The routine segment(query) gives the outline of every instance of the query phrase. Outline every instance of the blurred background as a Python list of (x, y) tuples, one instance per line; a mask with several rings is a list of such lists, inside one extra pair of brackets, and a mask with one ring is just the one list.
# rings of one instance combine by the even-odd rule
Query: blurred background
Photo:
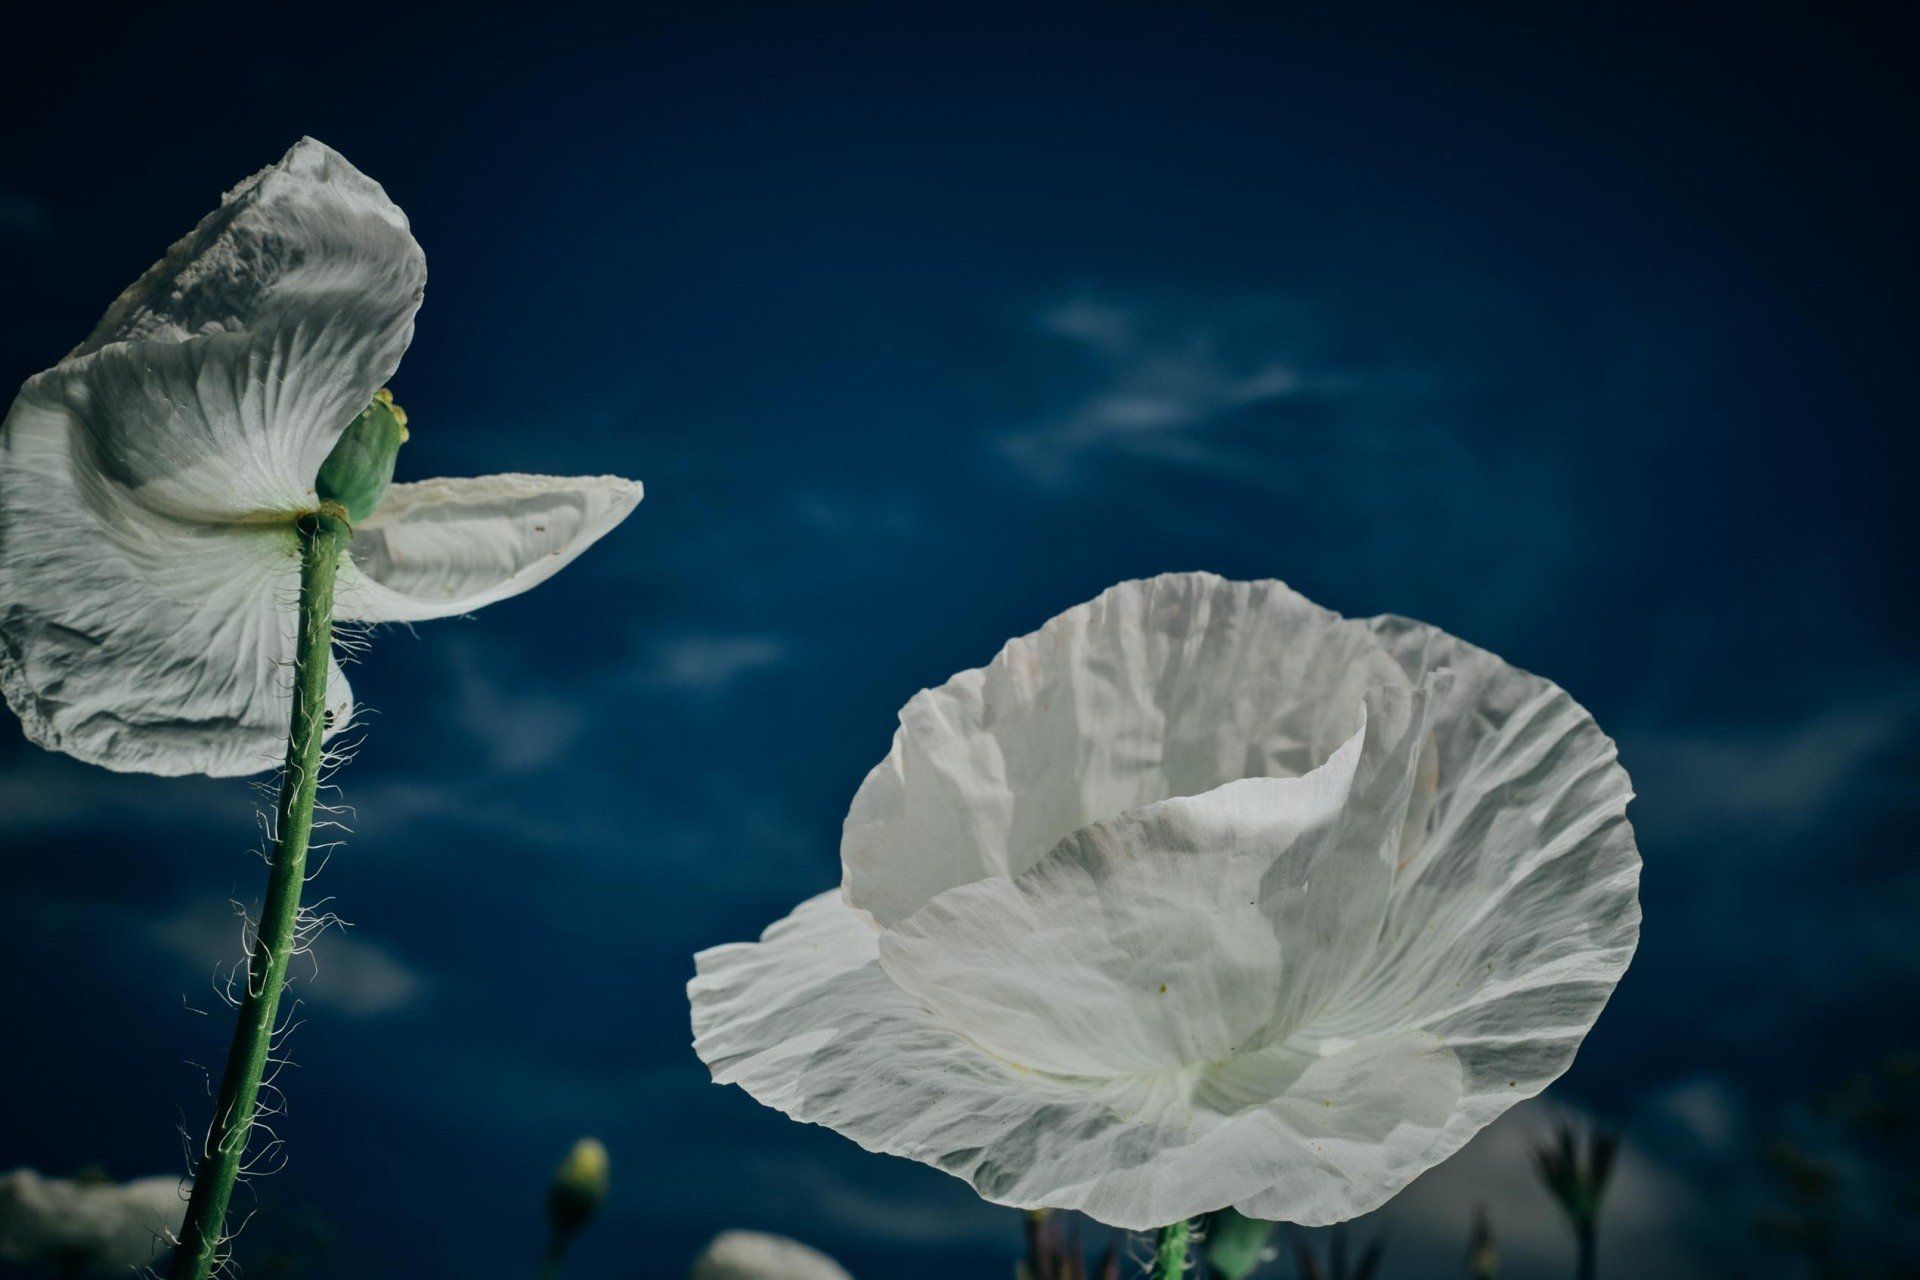
[[(1882, 1263), (1912, 1245), (1913, 1007), (1920, 986), (1915, 549), (1912, 32), (1892, 8), (1471, 10), (1123, 4), (1047, 10), (796, 4), (429, 18), (387, 11), (152, 10), (25, 33), (0, 84), (0, 381), (9, 391), (83, 338), (111, 298), (244, 177), (311, 133), (381, 182), (411, 218), (431, 271), (416, 341), (392, 388), (413, 423), (401, 478), (516, 470), (636, 475), (649, 494), (631, 520), (542, 590), (464, 620), (383, 634), (353, 674), (373, 721), (343, 784), (355, 833), (314, 886), (354, 927), (322, 943), (293, 1046), (285, 1170), (243, 1192), (254, 1273), (429, 1280), (530, 1273), (541, 1246), (544, 1179), (577, 1135), (598, 1134), (613, 1155), (612, 1196), (570, 1257), (570, 1276), (676, 1276), (712, 1232), (737, 1225), (800, 1235), (862, 1275), (1009, 1276), (1022, 1222), (934, 1170), (874, 1155), (711, 1084), (692, 1052), (683, 989), (697, 948), (747, 937), (836, 878), (839, 821), (906, 699), (1119, 579), (1177, 569), (1280, 578), (1336, 610), (1418, 616), (1563, 683), (1621, 744), (1645, 865), (1642, 950), (1567, 1078), (1394, 1203), (1385, 1276), (1462, 1275), (1473, 1203), (1487, 1202), (1508, 1276), (1566, 1275), (1573, 1245), (1528, 1157), (1556, 1115), (1625, 1132), (1602, 1233), (1603, 1275), (1808, 1275), (1807, 1232)], [(122, 777), (31, 748), (9, 715), (0, 726), (0, 1169), (176, 1173), (231, 1026), (211, 984), (241, 946), (230, 901), (258, 896), (257, 798), (245, 783)]]

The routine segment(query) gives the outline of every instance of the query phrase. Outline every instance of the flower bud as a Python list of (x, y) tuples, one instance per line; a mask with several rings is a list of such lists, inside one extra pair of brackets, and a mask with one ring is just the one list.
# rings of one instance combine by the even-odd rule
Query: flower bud
[(1487, 1211), (1484, 1205), (1476, 1206), (1473, 1226), (1468, 1249), (1468, 1271), (1472, 1280), (1497, 1280), (1499, 1259)]
[(357, 523), (370, 515), (391, 482), (400, 445), (408, 439), (407, 414), (393, 402), (390, 391), (384, 388), (375, 393), (373, 402), (354, 419), (341, 436), (319, 471), (315, 486), (322, 501), (336, 503), (345, 509), (351, 522)]
[(587, 1137), (579, 1140), (554, 1173), (548, 1189), (548, 1212), (551, 1229), (556, 1239), (565, 1239), (577, 1233), (590, 1222), (607, 1196), (610, 1183), (610, 1161), (605, 1147), (594, 1138)]
[(1276, 1229), (1275, 1224), (1246, 1216), (1229, 1207), (1210, 1215), (1204, 1231), (1204, 1253), (1209, 1273), (1220, 1280), (1242, 1280), (1262, 1263), (1275, 1256), (1272, 1241)]

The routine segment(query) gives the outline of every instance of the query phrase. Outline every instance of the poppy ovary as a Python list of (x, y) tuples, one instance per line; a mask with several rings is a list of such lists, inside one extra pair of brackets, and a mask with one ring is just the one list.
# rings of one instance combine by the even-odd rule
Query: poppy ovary
[(323, 502), (333, 502), (345, 509), (351, 522), (358, 523), (371, 514), (392, 481), (399, 448), (409, 437), (407, 413), (393, 401), (390, 391), (383, 387), (342, 433), (316, 476), (316, 489)]

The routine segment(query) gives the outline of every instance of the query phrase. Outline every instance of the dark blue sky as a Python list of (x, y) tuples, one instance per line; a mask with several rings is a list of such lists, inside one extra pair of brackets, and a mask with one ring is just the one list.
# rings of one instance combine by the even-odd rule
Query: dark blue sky
[[(864, 1273), (977, 1274), (1008, 1256), (1017, 1227), (941, 1174), (869, 1154), (708, 1084), (690, 1049), (682, 988), (694, 949), (747, 936), (835, 877), (839, 820), (905, 699), (1116, 580), (1175, 568), (1283, 578), (1332, 608), (1423, 617), (1565, 684), (1621, 743), (1646, 865), (1642, 952), (1557, 1097), (1625, 1121), (1706, 1090), (1751, 1127), (1904, 1040), (1920, 974), (1913, 830), (1920, 699), (1913, 578), (1914, 128), (1902, 91), (1911, 34), (1870, 9), (1536, 13), (1126, 5), (1034, 12), (821, 5), (445, 22), (327, 12), (86, 20), (39, 43), (0, 83), (0, 378), (9, 390), (83, 337), (108, 301), (238, 180), (311, 133), (379, 180), (411, 217), (431, 272), (416, 342), (393, 385), (413, 419), (404, 477), (514, 470), (626, 473), (649, 486), (635, 517), (552, 583), (470, 619), (382, 635), (353, 678), (376, 718), (342, 783), (356, 832), (317, 886), (356, 927), (327, 954), (295, 1046), (288, 1170), (259, 1188), (270, 1210), (318, 1210), (339, 1227), (326, 1275), (421, 1280), (504, 1273), (537, 1248), (540, 1182), (577, 1133), (601, 1134), (615, 1158), (615, 1199), (579, 1252), (579, 1275), (670, 1276), (722, 1225), (804, 1234)], [(229, 1027), (206, 978), (238, 945), (225, 902), (260, 891), (247, 785), (119, 777), (34, 750), (0, 726), (0, 971), (8, 974), (0, 1166), (168, 1171), (208, 1106), (186, 1059), (215, 1062)]]

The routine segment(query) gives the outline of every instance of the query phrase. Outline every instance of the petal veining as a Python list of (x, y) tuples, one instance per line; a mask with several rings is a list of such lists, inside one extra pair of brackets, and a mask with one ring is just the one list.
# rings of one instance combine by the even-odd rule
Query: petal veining
[[(309, 139), (226, 195), (222, 205), (116, 301), (91, 337), (57, 366), (27, 381), (0, 428), (0, 685), (34, 741), (108, 767), (169, 774), (254, 772), (278, 761), (288, 713), (286, 683), (296, 621), (297, 563), (290, 516), (314, 505), (312, 480), (336, 437), (392, 372), (408, 342), (424, 279), (424, 263), (401, 214), (375, 185), (332, 151)], [(335, 666), (329, 700), (336, 731), (351, 714), (349, 693)]]
[(1315, 1024), (1325, 1035), (1368, 1035), (1387, 1027), (1420, 1027), (1454, 1047), (1465, 1067), (1466, 1092), (1442, 1153), (1447, 1154), (1514, 1103), (1537, 1094), (1564, 1072), (1631, 960), (1638, 941), (1640, 860), (1625, 809), (1633, 791), (1610, 740), (1582, 707), (1557, 686), (1425, 624), (1389, 616), (1372, 624), (1413, 678), (1444, 669), (1455, 678), (1433, 717), (1439, 787), (1421, 850), (1396, 879), (1380, 947)]
[[(77, 437), (63, 401), (41, 396), (42, 386), (29, 383), (10, 413), (0, 445), (0, 684), (31, 741), (110, 768), (166, 774), (245, 774), (271, 767), (280, 760), (290, 709), (288, 686), (297, 622), (298, 552), (292, 527), (199, 525), (162, 516), (73, 459)], [(351, 717), (351, 695), (336, 666), (328, 697), (336, 731)]]

